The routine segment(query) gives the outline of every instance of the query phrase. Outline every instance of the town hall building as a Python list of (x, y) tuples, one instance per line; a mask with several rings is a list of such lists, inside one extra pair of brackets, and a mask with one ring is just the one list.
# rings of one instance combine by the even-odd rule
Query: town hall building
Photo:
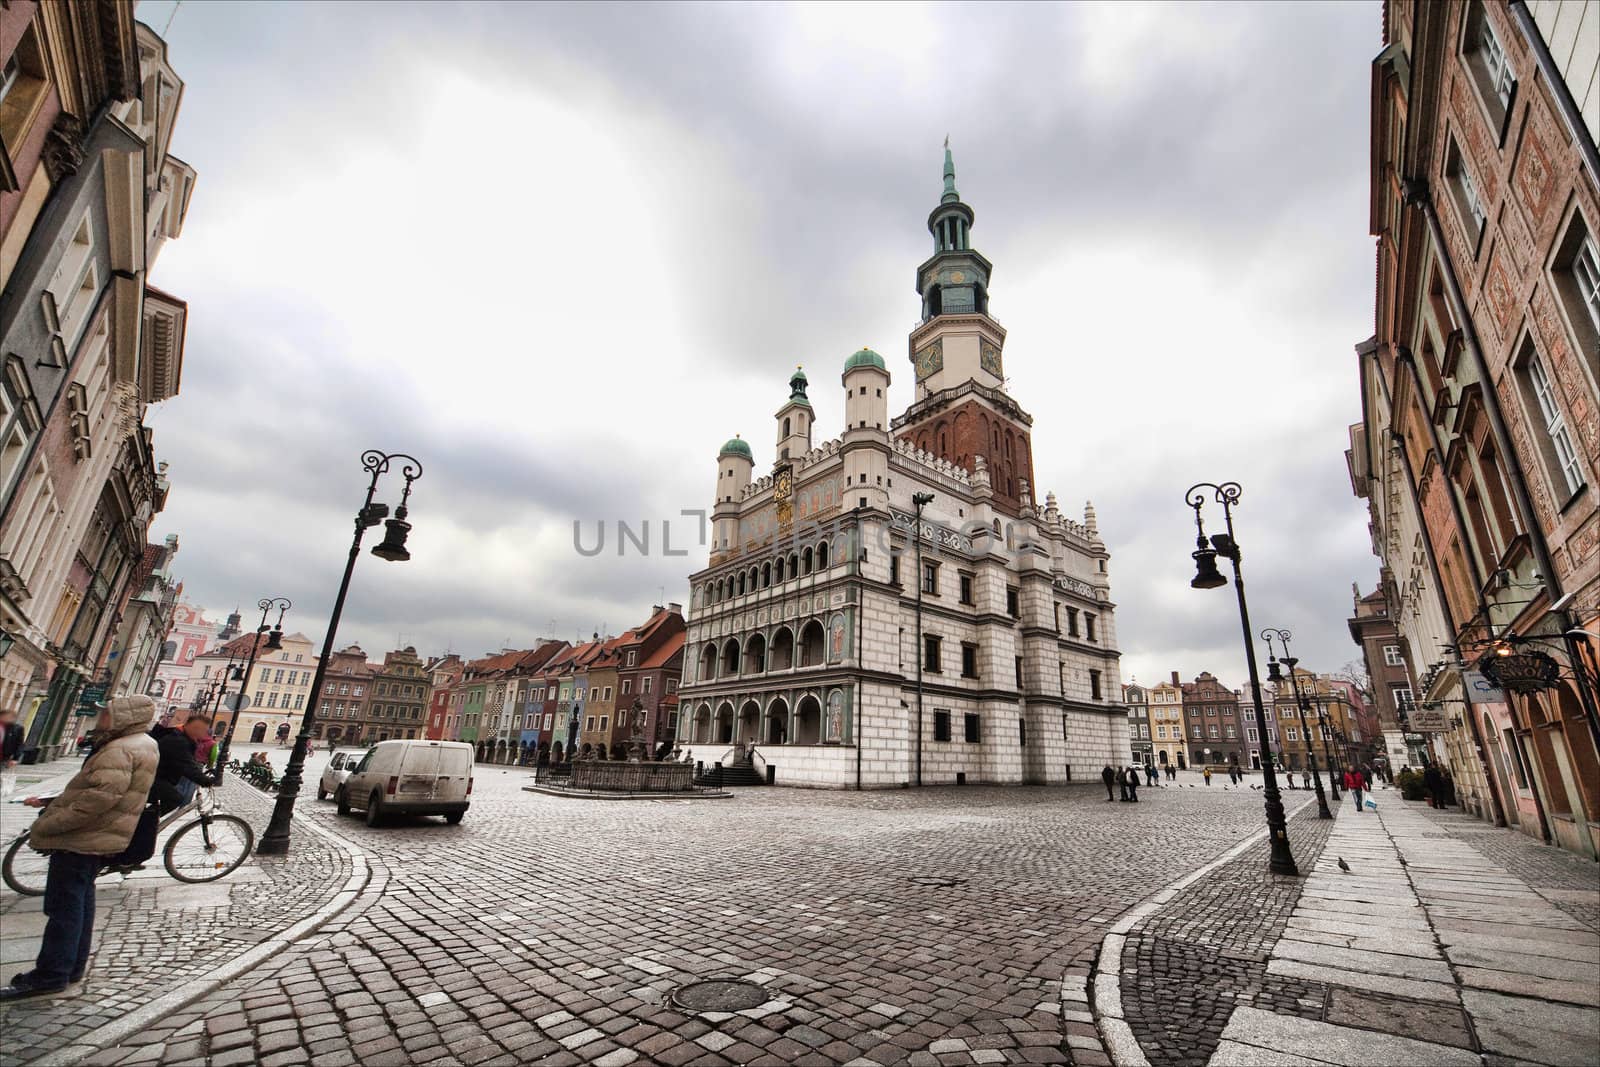
[(1079, 522), (1063, 516), (1053, 492), (1036, 501), (1030, 416), (1007, 391), (1003, 365), (1006, 331), (990, 314), (991, 263), (969, 243), (974, 213), (959, 197), (947, 146), (943, 195), (927, 221), (935, 249), (915, 277), (922, 313), (907, 346), (916, 384), (912, 407), (891, 419), (887, 397), (891, 375), (882, 356), (866, 347), (844, 360), (845, 425), (839, 437), (817, 442), (807, 376), (797, 369), (776, 418), (774, 458), (759, 477), (752, 445), (736, 435), (719, 452), (709, 563), (692, 576), (677, 741), (681, 755), (708, 766), (746, 764), (776, 784), (853, 788), (969, 783), (1056, 783), (1097, 778), (1103, 765), (1126, 763), (1129, 750), (1106, 549), (1090, 505)]

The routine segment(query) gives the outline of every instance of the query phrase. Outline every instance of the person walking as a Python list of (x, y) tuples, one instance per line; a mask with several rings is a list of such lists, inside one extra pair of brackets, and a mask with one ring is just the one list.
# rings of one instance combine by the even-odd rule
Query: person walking
[(1343, 783), (1346, 789), (1353, 797), (1356, 813), (1362, 813), (1363, 795), (1366, 786), (1363, 774), (1355, 769), (1346, 770), (1343, 777)]
[(1157, 786), (1157, 773), (1154, 764), (1145, 764), (1146, 784), (1151, 787)]
[(1107, 789), (1108, 795), (1107, 799), (1109, 803), (1116, 800), (1113, 790), (1116, 774), (1108, 763), (1104, 766), (1101, 777), (1103, 783)]
[(1203, 766), (1202, 774), (1205, 785), (1208, 786), (1211, 784), (1212, 773), (1209, 765)]
[(151, 729), (150, 735), (158, 744), (159, 761), (150, 799), (158, 803), (162, 816), (174, 811), (191, 801), (199, 785), (214, 786), (220, 783), (220, 776), (212, 775), (196, 757), (198, 747), (209, 734), (210, 720), (202, 714), (192, 712), (180, 728), (158, 726)]
[(1118, 766), (1116, 773), (1116, 778), (1120, 793), (1119, 801), (1124, 802), (1129, 801), (1128, 778), (1128, 768), (1125, 766)]
[(1127, 770), (1126, 778), (1127, 798), (1130, 802), (1137, 803), (1138, 799), (1137, 791), (1140, 783), (1140, 776), (1137, 768), (1130, 766)]
[(1436, 764), (1430, 762), (1425, 769), (1423, 777), (1428, 799), (1430, 806), (1437, 809), (1442, 807), (1443, 793), (1444, 789), (1443, 778)]
[(28, 844), (49, 857), (43, 908), (47, 921), (33, 970), (16, 975), (8, 986), (0, 987), (0, 1003), (59, 993), (83, 978), (92, 943), (95, 908), (94, 880), (105, 858), (126, 849), (140, 820), (159, 762), (158, 745), (146, 732), (155, 712), (154, 701), (147, 696), (115, 697), (104, 706), (98, 716), (99, 742), (60, 795), (51, 800), (31, 796), (24, 802), (33, 807), (48, 807), (33, 823)]

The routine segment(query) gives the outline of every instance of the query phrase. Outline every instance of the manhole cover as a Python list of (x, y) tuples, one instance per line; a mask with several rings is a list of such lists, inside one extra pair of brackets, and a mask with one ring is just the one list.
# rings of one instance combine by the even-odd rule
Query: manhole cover
[(762, 986), (750, 981), (736, 980), (707, 980), (687, 984), (676, 989), (670, 997), (675, 1006), (692, 1011), (709, 1011), (734, 1012), (752, 1009), (768, 1001), (768, 993)]
[(930, 887), (954, 887), (965, 883), (965, 879), (943, 876), (913, 876), (909, 880), (912, 884)]

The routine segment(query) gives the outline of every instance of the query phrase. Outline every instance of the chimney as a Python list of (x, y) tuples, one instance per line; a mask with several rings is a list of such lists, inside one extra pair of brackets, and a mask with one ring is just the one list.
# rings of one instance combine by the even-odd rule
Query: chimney
[(1179, 672), (1175, 671), (1171, 671), (1171, 681), (1174, 686), (1178, 686), (1181, 685)]
[(667, 606), (669, 612), (673, 614), (682, 615), (682, 604), (677, 602), (670, 602)]

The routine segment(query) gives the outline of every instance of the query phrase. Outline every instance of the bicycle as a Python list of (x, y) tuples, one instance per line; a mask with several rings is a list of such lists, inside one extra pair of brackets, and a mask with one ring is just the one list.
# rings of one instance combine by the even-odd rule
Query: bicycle
[[(194, 801), (168, 814), (158, 823), (158, 833), (192, 810), (197, 813), (197, 817), (179, 828), (168, 840), (163, 851), (163, 864), (168, 874), (182, 882), (194, 884), (215, 881), (235, 871), (253, 851), (254, 831), (244, 819), (220, 811), (213, 789), (199, 790)], [(31, 828), (22, 832), (9, 846), (0, 865), (0, 878), (17, 893), (28, 896), (44, 895), (49, 857), (27, 846)], [(141, 865), (105, 865), (100, 873), (125, 873), (142, 869)]]

